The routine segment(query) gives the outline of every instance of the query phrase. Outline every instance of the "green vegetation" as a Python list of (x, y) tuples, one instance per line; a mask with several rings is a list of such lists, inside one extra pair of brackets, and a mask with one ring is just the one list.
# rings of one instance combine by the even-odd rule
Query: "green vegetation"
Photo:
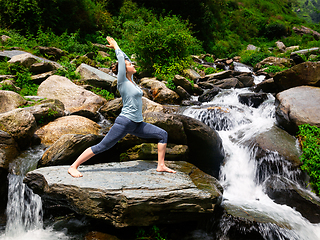
[(154, 226), (146, 228), (140, 228), (136, 234), (136, 240), (166, 240), (166, 234), (161, 231), (160, 228), (154, 225)]
[(263, 70), (267, 73), (275, 73), (283, 71), (287, 69), (290, 69), (288, 68), (283, 66), (275, 65), (270, 65), (272, 66), (267, 66), (267, 69)]
[(109, 92), (108, 90), (107, 92), (107, 90), (95, 87), (91, 90), (98, 95), (102, 96), (104, 98), (108, 101), (114, 99), (114, 94)]
[(308, 124), (304, 124), (299, 126), (299, 130), (298, 135), (302, 149), (303, 153), (301, 157), (301, 161), (303, 162), (301, 169), (306, 171), (310, 177), (310, 183), (315, 192), (320, 196), (320, 128), (315, 126), (311, 126)]
[(0, 73), (2, 74), (15, 75), (15, 86), (17, 86), (21, 90), (17, 90), (11, 86), (7, 84), (2, 85), (1, 89), (4, 90), (9, 90), (14, 91), (18, 93), (23, 96), (32, 95), (36, 95), (37, 93), (38, 85), (33, 83), (31, 78), (31, 74), (28, 69), (24, 67), (19, 64), (12, 64), (5, 62), (1, 62), (0, 64), (1, 68)]

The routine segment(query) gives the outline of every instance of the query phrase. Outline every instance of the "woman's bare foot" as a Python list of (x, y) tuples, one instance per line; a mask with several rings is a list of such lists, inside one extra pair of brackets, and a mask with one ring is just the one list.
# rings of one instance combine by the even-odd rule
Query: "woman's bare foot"
[(161, 172), (177, 173), (176, 172), (176, 171), (165, 166), (158, 166), (156, 170), (156, 171)]
[(70, 166), (69, 170), (68, 168), (68, 173), (73, 177), (78, 178), (84, 176), (77, 170), (78, 169), (72, 166)]

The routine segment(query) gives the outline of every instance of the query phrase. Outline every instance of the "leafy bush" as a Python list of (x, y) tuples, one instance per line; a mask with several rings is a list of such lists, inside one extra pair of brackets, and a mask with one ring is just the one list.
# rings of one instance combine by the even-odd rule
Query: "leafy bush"
[(320, 192), (320, 128), (315, 126), (311, 126), (308, 124), (304, 124), (299, 126), (299, 130), (298, 135), (302, 149), (303, 153), (301, 157), (301, 161), (303, 162), (301, 169), (306, 171), (310, 177), (310, 184), (319, 196)]
[(273, 39), (277, 39), (287, 35), (287, 29), (285, 25), (281, 23), (277, 22), (273, 22), (273, 23), (268, 24), (265, 28), (264, 34), (267, 38), (271, 40)]
[(114, 94), (109, 92), (108, 90), (107, 92), (107, 90), (95, 87), (92, 90), (94, 93), (104, 98), (108, 101), (114, 99)]
[[(178, 62), (186, 60), (189, 55), (193, 53), (198, 52), (201, 48), (199, 41), (192, 36), (191, 32), (188, 28), (188, 23), (183, 21), (176, 16), (168, 17), (160, 17), (160, 20), (155, 19), (144, 27), (141, 31), (137, 33), (134, 42), (134, 48), (137, 55), (138, 61), (143, 70), (152, 74), (157, 69), (165, 68), (169, 69), (172, 63)], [(167, 72), (162, 70), (161, 70), (157, 72)]]
[(259, 62), (268, 57), (272, 55), (270, 53), (257, 51), (251, 50), (245, 50), (241, 55), (241, 62), (248, 65), (254, 66)]
[(75, 80), (80, 78), (80, 75), (74, 71), (76, 71), (76, 65), (68, 61), (70, 60), (66, 57), (62, 57), (60, 61), (58, 61), (62, 66), (64, 68), (59, 68), (56, 72), (57, 75), (63, 76), (71, 80)]

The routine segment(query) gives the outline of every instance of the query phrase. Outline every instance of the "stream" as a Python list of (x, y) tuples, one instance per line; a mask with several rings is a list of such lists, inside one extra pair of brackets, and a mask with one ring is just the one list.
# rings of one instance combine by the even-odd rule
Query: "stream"
[[(296, 179), (295, 173), (290, 172), (285, 164), (281, 165), (277, 173), (266, 170), (263, 175), (259, 174), (259, 164), (255, 159), (256, 150), (249, 143), (252, 138), (258, 134), (268, 130), (276, 124), (275, 114), (274, 97), (270, 94), (265, 102), (257, 108), (244, 105), (239, 102), (238, 95), (244, 93), (251, 93), (248, 88), (223, 90), (210, 102), (197, 106), (189, 107), (184, 110), (183, 114), (199, 120), (217, 130), (222, 140), (226, 156), (225, 163), (221, 169), (220, 182), (224, 189), (222, 205), (226, 208), (236, 208), (248, 213), (257, 213), (266, 216), (274, 222), (282, 224), (284, 228), (272, 223), (263, 223), (258, 226), (260, 235), (267, 240), (275, 239), (284, 240), (320, 240), (320, 224), (312, 224), (294, 209), (288, 206), (277, 204), (267, 196), (264, 190), (264, 181), (272, 174), (279, 174), (299, 184)], [(28, 171), (35, 169), (37, 162), (41, 157), (45, 150), (42, 145), (28, 150), (23, 154), (10, 166), (9, 183), (9, 188), (7, 210), (7, 224), (0, 229), (0, 240), (22, 240), (83, 239), (75, 234), (70, 233), (68, 226), (75, 226), (79, 229), (85, 227), (85, 221), (72, 220), (63, 222), (67, 226), (59, 227), (59, 223), (51, 221), (47, 222), (43, 220), (43, 214), (41, 198), (30, 190), (26, 185), (22, 183), (23, 177)], [(222, 218), (218, 224), (219, 231), (202, 233), (196, 232), (187, 239), (227, 240), (230, 229), (234, 224), (230, 218)], [(277, 153), (266, 156), (265, 161), (278, 161)], [(237, 70), (243, 72), (252, 71), (243, 65), (237, 65)], [(260, 77), (255, 77), (256, 84), (264, 80)]]

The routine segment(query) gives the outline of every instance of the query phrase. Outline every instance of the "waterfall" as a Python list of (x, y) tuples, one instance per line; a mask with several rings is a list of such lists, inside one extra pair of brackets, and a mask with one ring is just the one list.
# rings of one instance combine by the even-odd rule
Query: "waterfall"
[[(239, 209), (246, 214), (258, 213), (270, 220), (265, 223), (259, 223), (255, 226), (248, 226), (249, 229), (241, 229), (242, 232), (253, 230), (249, 228), (254, 228), (264, 239), (303, 240), (320, 240), (320, 224), (312, 224), (307, 220), (297, 211), (289, 206), (277, 204), (272, 200), (268, 196), (264, 191), (263, 182), (272, 174), (277, 174), (296, 182), (297, 173), (289, 171), (290, 167), (285, 161), (279, 161), (281, 157), (275, 152), (271, 152), (259, 161), (256, 161), (256, 149), (250, 144), (252, 138), (258, 134), (267, 131), (276, 124), (275, 115), (274, 97), (270, 94), (265, 102), (257, 108), (249, 107), (238, 102), (238, 94), (251, 92), (247, 89), (230, 89), (224, 90), (215, 97), (211, 102), (205, 103), (201, 106), (194, 106), (185, 110), (183, 114), (199, 120), (218, 131), (223, 143), (226, 155), (225, 163), (221, 169), (220, 183), (224, 186), (224, 190), (222, 206), (225, 208)], [(218, 224), (218, 230), (214, 239), (230, 239), (226, 236), (235, 223), (231, 223), (230, 215), (225, 215)], [(261, 174), (261, 165), (264, 161), (269, 163), (274, 161), (278, 164), (275, 170), (266, 168)]]
[(44, 151), (43, 146), (37, 146), (39, 147), (29, 149), (20, 155), (14, 162), (10, 164), (10, 168), (9, 171), (13, 174), (8, 174), (9, 185), (8, 190), (8, 199), (6, 212), (7, 218), (7, 222), (5, 231), (2, 235), (0, 232), (0, 240), (41, 240), (45, 239), (47, 240), (68, 239), (66, 235), (62, 232), (57, 232), (50, 228), (44, 229), (43, 219), (42, 202), (40, 196), (32, 192), (23, 182), (24, 175), (29, 171), (35, 169), (37, 162), (41, 157)]

